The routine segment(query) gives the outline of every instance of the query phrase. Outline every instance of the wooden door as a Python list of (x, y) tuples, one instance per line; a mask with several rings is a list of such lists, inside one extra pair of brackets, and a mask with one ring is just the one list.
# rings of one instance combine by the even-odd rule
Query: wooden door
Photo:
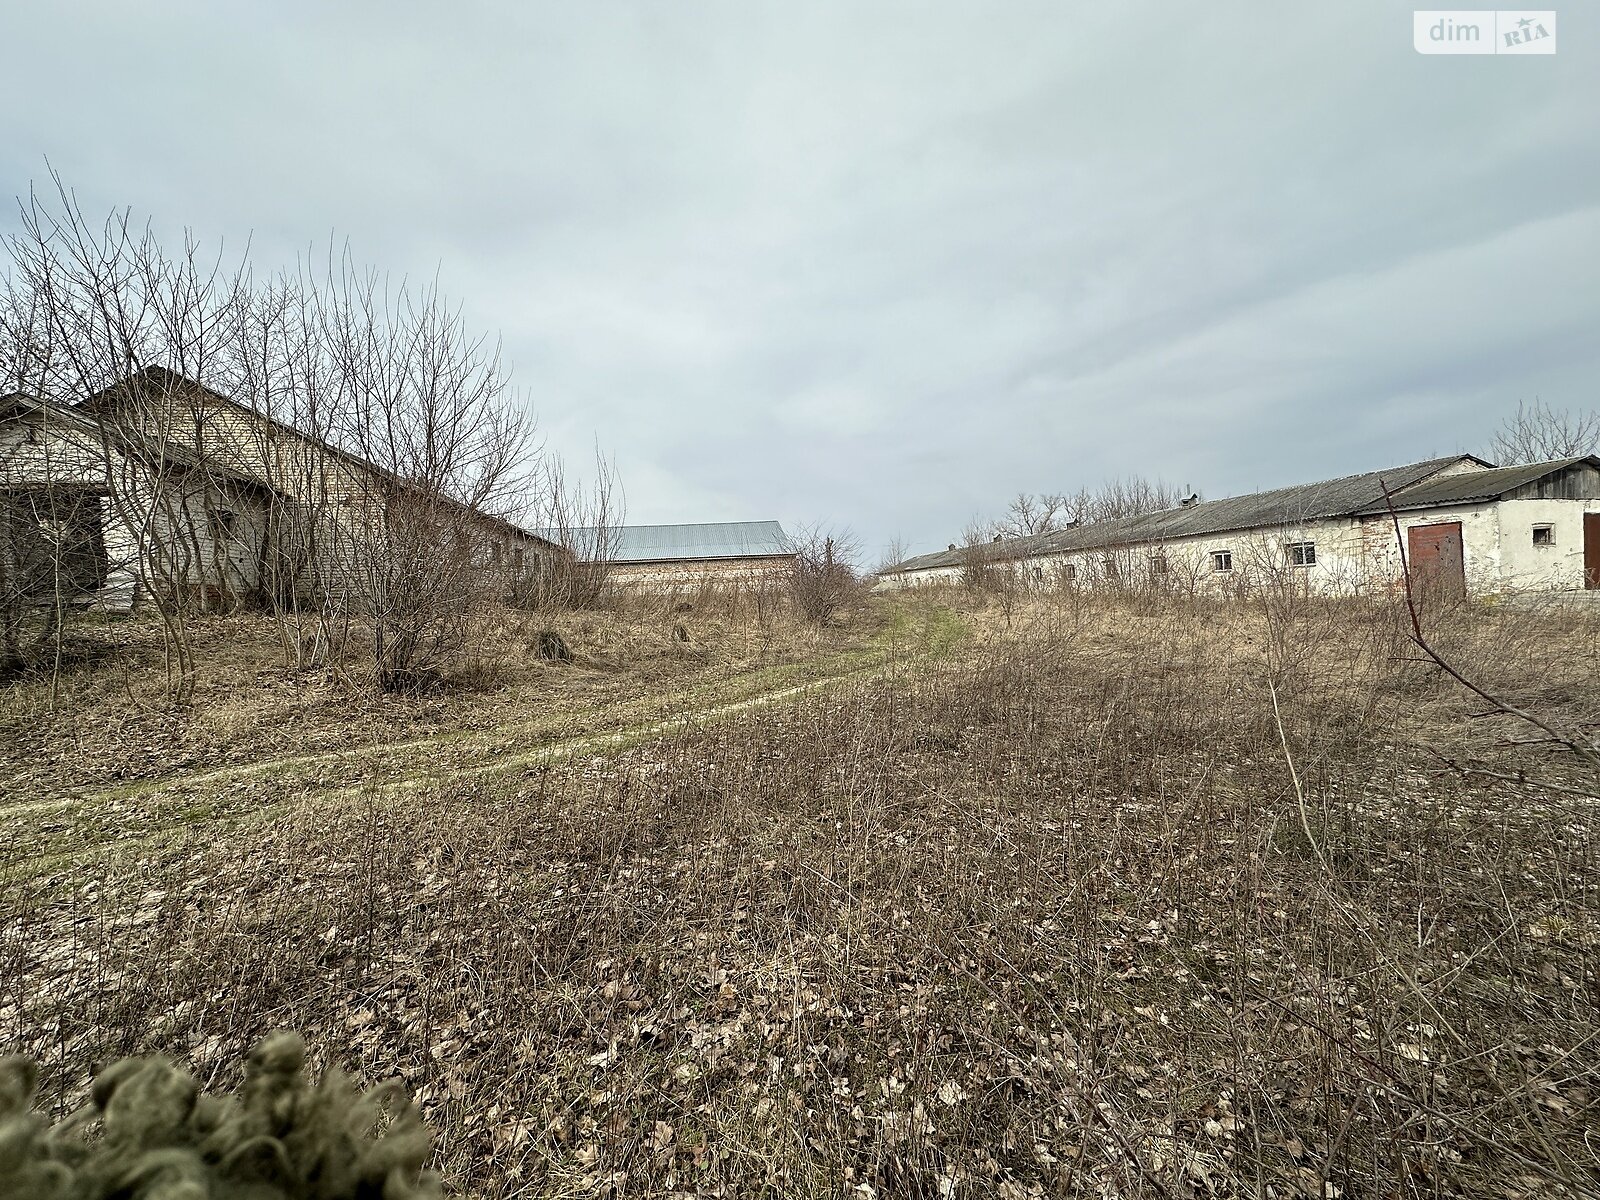
[(1463, 599), (1466, 594), (1462, 529), (1461, 522), (1444, 522), (1436, 524), (1413, 526), (1407, 530), (1408, 560), (1414, 591), (1438, 599)]
[(1591, 590), (1600, 588), (1600, 513), (1585, 513), (1583, 521), (1584, 587)]

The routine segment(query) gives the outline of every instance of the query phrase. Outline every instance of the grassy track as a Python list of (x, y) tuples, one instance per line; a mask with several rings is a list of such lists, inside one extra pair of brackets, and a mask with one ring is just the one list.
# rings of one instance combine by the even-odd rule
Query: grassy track
[(283, 805), (413, 795), (433, 784), (524, 771), (564, 759), (618, 749), (690, 727), (719, 721), (747, 710), (904, 669), (948, 654), (964, 637), (969, 627), (949, 609), (932, 609), (914, 619), (901, 609), (868, 643), (797, 663), (759, 669), (688, 690), (642, 695), (621, 704), (515, 718), (486, 729), (447, 730), (430, 736), (301, 755), (287, 755), (126, 783), (76, 796), (0, 804), (0, 831), (9, 852), (0, 867), (0, 880), (34, 877), (103, 856), (150, 852), (167, 840), (217, 836), (230, 824), (268, 819)]

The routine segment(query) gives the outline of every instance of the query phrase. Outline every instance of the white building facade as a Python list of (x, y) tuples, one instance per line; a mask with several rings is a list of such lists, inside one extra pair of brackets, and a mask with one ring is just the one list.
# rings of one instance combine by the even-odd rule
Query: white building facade
[(1571, 591), (1600, 588), (1600, 460), (1585, 457), (1501, 469), (1463, 455), (1005, 541), (957, 548), (908, 560), (881, 574), (886, 587), (898, 588), (967, 580), (977, 571), (1006, 570), (1030, 586), (1166, 587), (1210, 591), (1244, 590), (1274, 581), (1295, 583), (1323, 594), (1356, 594), (1394, 588), (1408, 566), (1414, 582), (1450, 594), (1472, 596), (1525, 591)]

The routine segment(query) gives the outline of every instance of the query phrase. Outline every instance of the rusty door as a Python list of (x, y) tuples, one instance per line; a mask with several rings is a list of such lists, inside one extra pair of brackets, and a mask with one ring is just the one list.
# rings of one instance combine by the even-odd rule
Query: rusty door
[(1585, 513), (1583, 521), (1584, 587), (1590, 590), (1600, 588), (1600, 513)]
[(1462, 598), (1466, 595), (1462, 530), (1461, 522), (1445, 522), (1436, 524), (1413, 526), (1407, 530), (1408, 559), (1414, 590), (1437, 599)]

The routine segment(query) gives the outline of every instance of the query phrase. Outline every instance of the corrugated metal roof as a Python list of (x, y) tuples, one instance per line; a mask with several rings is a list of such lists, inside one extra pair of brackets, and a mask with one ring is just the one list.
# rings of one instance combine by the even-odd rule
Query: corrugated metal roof
[[(1350, 516), (1381, 500), (1386, 486), (1391, 492), (1412, 486), (1463, 460), (1479, 461), (1467, 455), (1455, 455), (1371, 472), (1233, 497), (1142, 515), (1106, 521), (998, 543), (997, 554), (1008, 559), (1153, 543), (1178, 538), (1296, 524), (1326, 517)], [(965, 552), (959, 548), (911, 558), (889, 572), (960, 566)]]
[(546, 529), (537, 531), (539, 536), (568, 545), (585, 557), (594, 557), (594, 550), (603, 537), (610, 561), (631, 562), (719, 559), (782, 555), (793, 552), (788, 539), (777, 520), (716, 523), (626, 526), (600, 530), (591, 527), (565, 531)]
[[(1394, 509), (1402, 510), (1487, 501), (1580, 463), (1587, 463), (1600, 469), (1600, 459), (1585, 456), (1574, 458), (1470, 472), (1425, 482), (1394, 498)], [(1364, 516), (1388, 511), (1388, 504), (1380, 498), (1360, 511)]]

